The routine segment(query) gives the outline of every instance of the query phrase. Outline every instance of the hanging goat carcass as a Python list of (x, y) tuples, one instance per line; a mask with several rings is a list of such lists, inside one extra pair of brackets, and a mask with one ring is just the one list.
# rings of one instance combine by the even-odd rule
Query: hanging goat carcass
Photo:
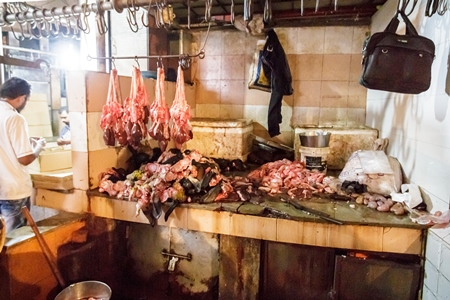
[(186, 100), (185, 94), (184, 81), (184, 75), (181, 66), (179, 66), (178, 69), (175, 98), (171, 107), (170, 112), (171, 118), (172, 116), (171, 136), (177, 148), (181, 150), (182, 145), (193, 138), (192, 128), (190, 122), (191, 117), (190, 108)]

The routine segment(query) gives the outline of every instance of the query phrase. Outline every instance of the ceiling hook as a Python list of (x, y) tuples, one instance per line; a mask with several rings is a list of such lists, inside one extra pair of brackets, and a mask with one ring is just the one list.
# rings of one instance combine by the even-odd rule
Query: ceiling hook
[[(15, 32), (14, 31), (12, 24), (11, 26), (11, 30), (13, 34), (13, 35), (17, 40), (21, 41), (25, 40), (23, 29), (23, 21), (20, 21), (18, 16), (23, 13), (20, 12), (16, 12), (18, 13), (15, 13), (14, 17), (16, 21), (19, 25), (20, 31), (21, 31), (20, 34), (22, 34), (17, 36)], [(25, 21), (26, 23), (26, 20)]]
[(141, 19), (143, 26), (148, 28), (149, 26), (150, 12), (151, 8), (152, 0), (150, 0), (149, 3), (147, 10), (147, 22), (144, 21), (144, 18), (145, 12), (142, 13)]
[(111, 62), (114, 70), (115, 68), (116, 70), (115, 59), (116, 61), (115, 57), (111, 57)]
[(86, 2), (85, 3), (81, 5), (81, 9), (82, 13), (79, 15), (81, 16), (81, 14), (83, 15), (82, 20), (81, 17), (78, 19), (79, 23), (78, 21), (77, 25), (85, 34), (89, 34), (90, 33), (90, 29), (88, 19), (89, 14), (90, 16), (90, 11), (87, 10), (88, 5), (88, 1), (86, 0)]
[(136, 62), (139, 69), (140, 69), (140, 65), (138, 61), (138, 58), (139, 57), (135, 56), (135, 62)]

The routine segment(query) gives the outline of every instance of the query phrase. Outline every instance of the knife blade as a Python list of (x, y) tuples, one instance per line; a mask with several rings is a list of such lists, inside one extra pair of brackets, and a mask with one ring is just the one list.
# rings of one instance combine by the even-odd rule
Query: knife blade
[(288, 200), (286, 202), (295, 207), (295, 208), (310, 214), (318, 217), (322, 219), (339, 225), (343, 225), (343, 222), (334, 218), (330, 217), (329, 215), (325, 213), (305, 206), (297, 202)]

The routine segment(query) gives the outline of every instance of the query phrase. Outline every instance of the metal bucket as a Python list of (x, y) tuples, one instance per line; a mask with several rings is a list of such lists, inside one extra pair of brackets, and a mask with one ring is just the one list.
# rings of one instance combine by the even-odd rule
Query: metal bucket
[(101, 300), (109, 300), (111, 296), (112, 292), (109, 286), (103, 282), (97, 281), (83, 281), (71, 285), (67, 287), (58, 294), (54, 300), (86, 300), (90, 299)]
[(331, 133), (329, 132), (324, 131), (320, 130), (315, 130), (317, 131), (312, 131), (302, 132), (299, 134), (301, 146), (306, 147), (321, 148), (328, 147), (330, 139)]

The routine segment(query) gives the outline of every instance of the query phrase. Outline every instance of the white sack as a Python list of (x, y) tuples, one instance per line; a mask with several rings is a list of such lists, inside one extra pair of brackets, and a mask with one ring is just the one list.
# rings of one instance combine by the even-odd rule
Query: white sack
[(367, 186), (367, 191), (385, 196), (398, 192), (402, 183), (402, 179), (401, 166), (397, 159), (386, 155), (383, 151), (377, 150), (358, 150), (351, 155), (339, 176), (342, 181), (354, 181)]

